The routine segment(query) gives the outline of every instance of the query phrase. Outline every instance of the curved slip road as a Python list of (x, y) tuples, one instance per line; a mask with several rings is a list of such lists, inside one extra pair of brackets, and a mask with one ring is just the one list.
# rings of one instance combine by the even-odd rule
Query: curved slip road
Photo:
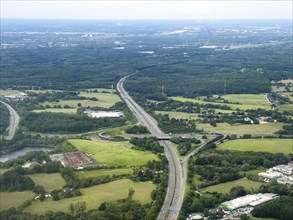
[(7, 136), (4, 136), (4, 139), (8, 140), (12, 140), (15, 134), (15, 132), (18, 127), (19, 122), (20, 118), (16, 111), (8, 104), (2, 101), (0, 101), (2, 103), (7, 107), (10, 113), (10, 123), (8, 128), (6, 128), (10, 131), (9, 132)]
[[(185, 181), (182, 169), (179, 158), (170, 141), (159, 141), (160, 145), (164, 147), (165, 153), (167, 158), (169, 162), (169, 176), (167, 193), (165, 199), (164, 203), (159, 214), (157, 220), (166, 219), (174, 220), (178, 218), (179, 212), (181, 208), (184, 196), (185, 186)], [(117, 89), (122, 99), (125, 101), (129, 108), (138, 120), (146, 126), (153, 136), (162, 136), (166, 135), (158, 128), (156, 121), (139, 106), (128, 94), (125, 90), (123, 86), (125, 79), (132, 75), (127, 76), (122, 78), (117, 84)]]

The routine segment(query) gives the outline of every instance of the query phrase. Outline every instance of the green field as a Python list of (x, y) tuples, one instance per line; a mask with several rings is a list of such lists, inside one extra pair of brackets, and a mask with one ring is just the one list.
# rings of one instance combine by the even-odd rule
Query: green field
[(24, 210), (36, 214), (43, 214), (47, 211), (51, 210), (57, 212), (55, 211), (59, 211), (68, 212), (68, 210), (70, 203), (75, 203), (85, 201), (88, 210), (97, 209), (102, 202), (116, 201), (120, 199), (127, 198), (129, 188), (136, 190), (132, 199), (140, 202), (144, 204), (151, 202), (151, 192), (156, 188), (155, 184), (148, 182), (134, 182), (128, 179), (122, 179), (108, 183), (90, 187), (81, 189), (80, 190), (82, 194), (81, 196), (64, 199), (58, 201), (54, 201), (50, 199), (43, 202), (38, 202), (33, 204)]
[(0, 89), (0, 95), (4, 95), (2, 96), (9, 95), (15, 95), (20, 94), (21, 91), (17, 90), (9, 90), (11, 89), (4, 90)]
[(0, 192), (0, 211), (8, 209), (12, 207), (18, 208), (17, 207), (21, 205), (22, 205), (23, 202), (29, 199), (32, 199), (34, 195), (35, 194), (31, 191), (23, 191), (21, 192)]
[(64, 179), (62, 177), (60, 173), (43, 174), (43, 173), (41, 174), (35, 174), (29, 175), (36, 185), (38, 185), (43, 186), (45, 190), (49, 192), (56, 189), (61, 189), (66, 183)]
[(10, 169), (1, 168), (0, 171), (0, 175), (1, 175)]
[(109, 176), (115, 175), (120, 176), (118, 175), (132, 174), (133, 172), (133, 170), (129, 168), (124, 168), (122, 169), (103, 169), (88, 171), (82, 171), (76, 172), (77, 176), (81, 179), (88, 178), (104, 176), (110, 175)]
[(259, 182), (246, 179), (242, 178), (237, 180), (219, 184), (207, 187), (200, 190), (200, 191), (205, 192), (217, 192), (225, 194), (225, 193), (229, 193), (232, 187), (239, 186), (243, 186), (246, 190), (250, 190), (252, 189), (257, 190), (260, 186), (264, 184), (264, 183)]
[(194, 99), (179, 97), (170, 97), (171, 99), (183, 102), (190, 102), (202, 104), (219, 104), (223, 105), (230, 106), (232, 110), (236, 110), (238, 108), (241, 110), (252, 109), (256, 109), (261, 108), (265, 109), (270, 110), (271, 108), (270, 104), (267, 102), (265, 94), (234, 94), (230, 95), (222, 96), (229, 101), (234, 102), (238, 102), (241, 104), (230, 104), (214, 102), (207, 102), (202, 100)]
[(246, 175), (250, 174), (256, 176), (259, 174), (257, 173), (264, 172), (267, 170), (265, 169), (253, 169), (255, 170), (244, 171), (240, 171), (240, 174), (244, 174), (245, 172)]
[(283, 105), (279, 105), (277, 108), (281, 111), (288, 111), (293, 112), (293, 104), (285, 104)]
[(247, 151), (263, 152), (278, 153), (282, 153), (286, 154), (293, 153), (293, 140), (291, 139), (240, 139), (236, 140), (228, 141), (218, 146), (217, 149), (222, 150), (228, 150)]
[(271, 218), (260, 218), (254, 217), (250, 217), (249, 220), (275, 220)]
[(195, 120), (198, 119), (198, 114), (194, 113), (179, 112), (173, 111), (155, 111), (156, 114), (168, 114), (170, 118), (183, 119)]
[(78, 111), (77, 110), (76, 108), (45, 108), (47, 109), (43, 109), (33, 110), (33, 112), (38, 112), (36, 113), (43, 112), (48, 112), (57, 113), (55, 112), (60, 113), (67, 113), (74, 114)]
[(150, 160), (158, 160), (158, 157), (154, 154), (148, 151), (142, 151), (131, 149), (131, 144), (128, 142), (119, 142), (101, 141), (103, 140), (97, 141), (84, 140), (74, 139), (68, 141), (79, 150), (91, 154), (94, 159), (98, 162), (104, 164), (108, 166), (137, 166), (144, 165)]
[(217, 123), (217, 127), (214, 127), (209, 124), (196, 124), (197, 128), (198, 129), (202, 129), (205, 131), (216, 132), (220, 132), (226, 134), (235, 134), (239, 135), (248, 134), (272, 134), (282, 129), (282, 128), (284, 124), (282, 123), (277, 123), (254, 124), (239, 124), (231, 125), (227, 123)]

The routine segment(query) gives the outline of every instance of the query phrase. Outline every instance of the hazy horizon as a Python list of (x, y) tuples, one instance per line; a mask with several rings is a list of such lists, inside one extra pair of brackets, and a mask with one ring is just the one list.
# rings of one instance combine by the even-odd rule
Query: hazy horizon
[(210, 1), (126, 1), (122, 0), (118, 1), (81, 1), (77, 0), (71, 1), (27, 1), (1, 0), (1, 19), (19, 19), (72, 20), (287, 20), (292, 19), (292, 1), (266, 1), (262, 0), (258, 1), (224, 1), (220, 0)]

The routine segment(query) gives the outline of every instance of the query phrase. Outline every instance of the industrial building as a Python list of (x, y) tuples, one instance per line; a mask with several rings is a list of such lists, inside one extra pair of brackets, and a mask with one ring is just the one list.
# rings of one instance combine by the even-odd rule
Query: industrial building
[(263, 194), (259, 193), (260, 194), (248, 195), (237, 198), (233, 200), (228, 201), (221, 203), (221, 207), (225, 210), (231, 211), (244, 207), (254, 207), (270, 200), (274, 199), (278, 197), (276, 194), (268, 193)]
[(265, 172), (260, 172), (258, 175), (258, 176), (263, 178), (273, 180), (271, 179), (276, 179), (282, 177), (282, 173), (276, 172), (275, 172), (271, 169), (270, 169)]
[(87, 110), (83, 112), (89, 117), (94, 118), (105, 118), (103, 117), (118, 118), (123, 117), (124, 115), (122, 111), (97, 111)]

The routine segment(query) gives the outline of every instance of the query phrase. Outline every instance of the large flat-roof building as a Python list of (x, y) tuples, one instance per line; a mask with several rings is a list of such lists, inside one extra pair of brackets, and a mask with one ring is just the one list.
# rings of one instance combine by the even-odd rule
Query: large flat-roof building
[(102, 118), (106, 117), (113, 118), (119, 118), (124, 116), (123, 112), (121, 111), (97, 111), (88, 110), (84, 111), (85, 115), (86, 113), (88, 117), (95, 118)]
[(248, 195), (241, 197), (228, 201), (221, 203), (221, 207), (225, 210), (227, 210), (232, 211), (242, 207), (248, 207), (246, 206), (254, 207), (267, 201), (274, 199), (278, 197), (276, 194), (268, 193), (263, 194), (259, 193), (260, 194)]

